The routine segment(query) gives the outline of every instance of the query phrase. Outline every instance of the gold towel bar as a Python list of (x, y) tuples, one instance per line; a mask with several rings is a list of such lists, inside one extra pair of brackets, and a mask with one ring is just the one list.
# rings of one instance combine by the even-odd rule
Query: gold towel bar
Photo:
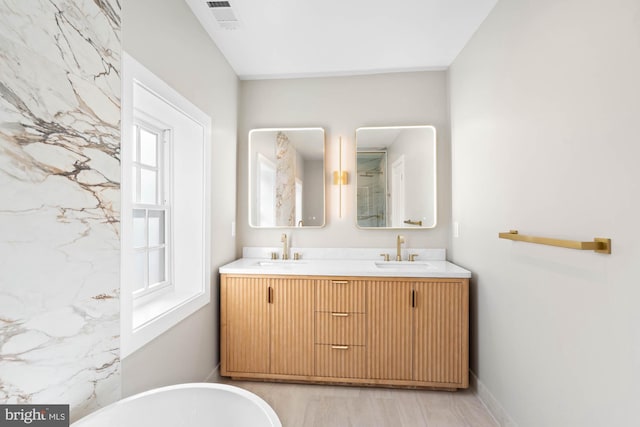
[(517, 241), (521, 241), (531, 243), (541, 244), (566, 248), (582, 250), (592, 250), (598, 253), (611, 254), (611, 239), (605, 238), (595, 238), (594, 241), (586, 242), (539, 237), (522, 235), (518, 234), (518, 230), (510, 230), (509, 232), (503, 233), (499, 233), (499, 238), (507, 239)]

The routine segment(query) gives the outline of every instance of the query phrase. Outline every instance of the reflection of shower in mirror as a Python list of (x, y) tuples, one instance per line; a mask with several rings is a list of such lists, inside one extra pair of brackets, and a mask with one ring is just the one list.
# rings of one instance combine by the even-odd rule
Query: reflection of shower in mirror
[(432, 228), (436, 225), (436, 134), (434, 126), (396, 126), (394, 127), (377, 127), (359, 128), (356, 132), (356, 188), (357, 225), (362, 228), (405, 228), (409, 229)]
[(357, 224), (361, 227), (385, 227), (387, 223), (387, 188), (385, 176), (387, 157), (386, 151), (359, 151), (357, 158)]

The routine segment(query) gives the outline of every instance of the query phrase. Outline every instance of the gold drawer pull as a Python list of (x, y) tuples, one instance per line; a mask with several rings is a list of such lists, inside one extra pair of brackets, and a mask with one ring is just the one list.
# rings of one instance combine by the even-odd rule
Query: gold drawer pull
[(339, 345), (332, 345), (331, 347), (332, 349), (343, 350), (348, 350), (349, 348), (349, 346)]
[(349, 313), (337, 312), (332, 312), (331, 315), (335, 317), (348, 317), (349, 315)]
[(346, 281), (342, 281), (332, 280), (331, 282), (334, 284), (347, 284), (350, 282)]

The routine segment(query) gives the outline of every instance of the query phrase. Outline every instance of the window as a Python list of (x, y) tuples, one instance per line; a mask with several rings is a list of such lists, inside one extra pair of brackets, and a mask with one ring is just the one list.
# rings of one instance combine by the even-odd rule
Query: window
[(189, 101), (124, 52), (123, 58), (122, 136), (121, 157), (122, 164), (121, 199), (121, 357), (125, 357), (209, 303), (211, 274), (210, 259), (210, 157), (211, 119)]
[(172, 285), (170, 278), (170, 247), (166, 238), (170, 235), (171, 222), (169, 214), (170, 208), (169, 196), (170, 180), (170, 152), (169, 147), (171, 128), (160, 129), (142, 121), (134, 114), (134, 122), (132, 152), (132, 202), (133, 224), (133, 245), (135, 272), (133, 287), (133, 297), (145, 296), (152, 292)]

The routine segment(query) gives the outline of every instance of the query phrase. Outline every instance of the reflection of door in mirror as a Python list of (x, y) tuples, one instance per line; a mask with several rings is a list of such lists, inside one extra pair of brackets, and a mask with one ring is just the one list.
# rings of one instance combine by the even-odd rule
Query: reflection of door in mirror
[(358, 225), (362, 227), (382, 227), (386, 226), (387, 218), (387, 205), (386, 201), (387, 195), (386, 164), (387, 158), (386, 152), (357, 152), (357, 199)]

